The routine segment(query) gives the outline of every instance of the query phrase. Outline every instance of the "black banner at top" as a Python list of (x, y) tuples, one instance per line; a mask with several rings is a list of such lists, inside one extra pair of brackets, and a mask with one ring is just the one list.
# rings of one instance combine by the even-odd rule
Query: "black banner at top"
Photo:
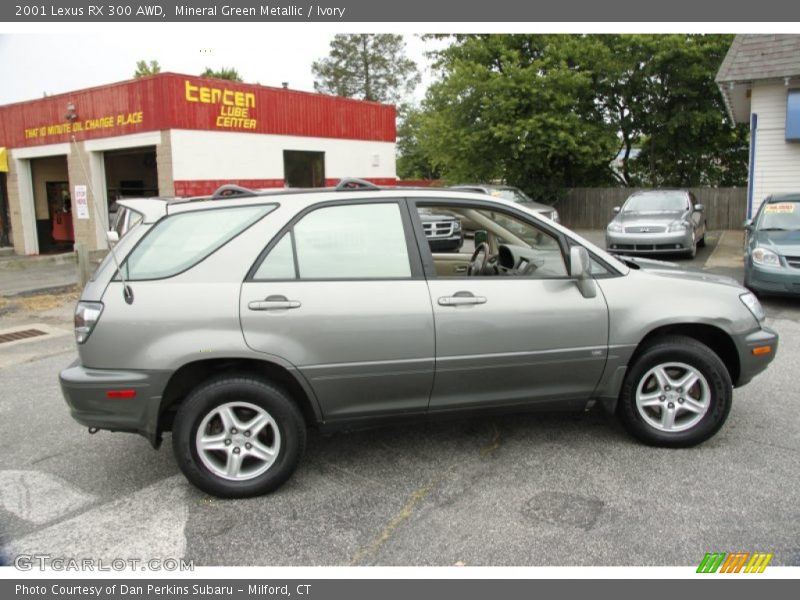
[(406, 0), (389, 2), (376, 0), (187, 0), (180, 1), (82, 0), (11, 0), (0, 5), (0, 20), (11, 23), (54, 22), (268, 22), (438, 22), (442, 23), (541, 22), (773, 22), (800, 22), (800, 3), (783, 0), (671, 0), (667, 2), (646, 2), (638, 0), (488, 0)]

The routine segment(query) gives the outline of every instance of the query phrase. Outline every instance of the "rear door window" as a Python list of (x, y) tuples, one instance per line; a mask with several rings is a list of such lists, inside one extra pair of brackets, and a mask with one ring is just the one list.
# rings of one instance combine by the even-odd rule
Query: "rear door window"
[(276, 205), (261, 205), (259, 206), (245, 206), (180, 213), (161, 220), (133, 250), (127, 258), (123, 266), (126, 278), (131, 281), (167, 278), (187, 270), (214, 252), (240, 233), (274, 209)]
[(395, 203), (360, 204), (329, 206), (315, 209), (301, 218), (270, 251), (254, 274), (254, 280), (297, 279), (325, 280), (368, 279), (394, 279), (411, 277), (411, 266), (403, 221), (399, 205)]

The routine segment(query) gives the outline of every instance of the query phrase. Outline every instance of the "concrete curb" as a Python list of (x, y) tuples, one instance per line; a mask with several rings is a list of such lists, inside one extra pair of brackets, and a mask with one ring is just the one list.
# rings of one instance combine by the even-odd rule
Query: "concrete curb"
[(57, 294), (70, 292), (76, 288), (77, 282), (69, 284), (65, 284), (63, 283), (49, 286), (37, 287), (38, 288), (12, 293), (4, 293), (0, 292), (0, 297), (8, 299), (31, 297), (34, 296), (48, 294)]
[(53, 266), (75, 264), (77, 263), (77, 258), (74, 252), (60, 254), (32, 256), (20, 256), (16, 255), (0, 257), (0, 270), (14, 271), (40, 268), (48, 265)]

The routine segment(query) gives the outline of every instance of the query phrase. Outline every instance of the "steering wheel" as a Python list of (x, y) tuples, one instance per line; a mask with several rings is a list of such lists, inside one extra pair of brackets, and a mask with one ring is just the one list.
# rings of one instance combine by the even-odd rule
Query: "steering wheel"
[(475, 249), (469, 261), (468, 276), (477, 276), (483, 274), (489, 258), (490, 250), (488, 244), (485, 242), (481, 242)]

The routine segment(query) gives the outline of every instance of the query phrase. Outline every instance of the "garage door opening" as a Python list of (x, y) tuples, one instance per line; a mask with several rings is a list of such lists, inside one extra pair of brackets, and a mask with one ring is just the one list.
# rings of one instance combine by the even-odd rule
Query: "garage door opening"
[(156, 148), (152, 146), (122, 150), (108, 151), (104, 153), (104, 163), (107, 197), (109, 205), (108, 209), (109, 225), (113, 222), (117, 208), (116, 201), (123, 198), (158, 196), (158, 173), (156, 163)]
[(286, 150), (283, 152), (284, 162), (284, 178), (286, 187), (299, 187), (303, 188), (324, 187), (325, 183), (324, 162), (324, 152), (315, 152)]
[(66, 156), (49, 157), (32, 159), (30, 163), (32, 188), (38, 250), (40, 254), (57, 253), (72, 251), (74, 242), (73, 217)]
[(10, 220), (8, 198), (6, 178), (6, 173), (0, 170), (0, 247), (10, 246), (12, 242), (10, 226)]

